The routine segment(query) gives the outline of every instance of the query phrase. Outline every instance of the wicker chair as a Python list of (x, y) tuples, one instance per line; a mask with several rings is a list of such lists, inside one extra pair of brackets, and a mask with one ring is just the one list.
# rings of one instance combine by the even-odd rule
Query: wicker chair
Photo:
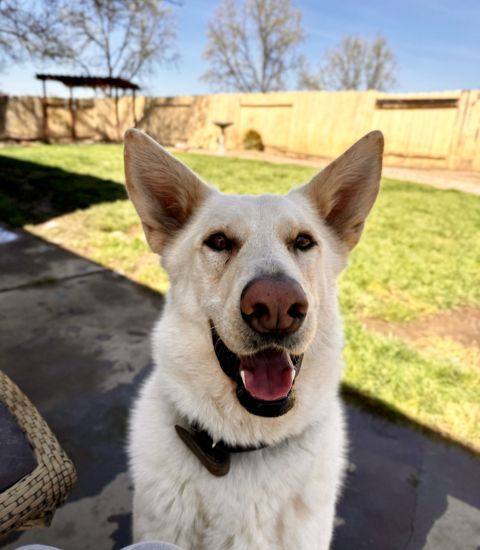
[(4, 373), (0, 371), (0, 419), (3, 418), (4, 428), (9, 434), (14, 449), (22, 455), (18, 457), (18, 461), (13, 457), (0, 479), (0, 538), (13, 531), (24, 530), (36, 527), (47, 527), (50, 523), (56, 508), (65, 501), (76, 479), (76, 473), (73, 464), (62, 449), (52, 432), (35, 407), (21, 391)]

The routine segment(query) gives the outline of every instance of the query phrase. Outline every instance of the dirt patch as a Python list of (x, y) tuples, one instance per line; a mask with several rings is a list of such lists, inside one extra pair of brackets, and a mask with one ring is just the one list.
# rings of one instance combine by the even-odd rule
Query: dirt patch
[(384, 321), (372, 318), (363, 318), (362, 322), (369, 329), (385, 335), (397, 337), (413, 345), (418, 350), (435, 354), (450, 355), (452, 359), (465, 365), (480, 368), (480, 308), (467, 307), (462, 309), (446, 311), (433, 315), (429, 315), (413, 321), (398, 323)]

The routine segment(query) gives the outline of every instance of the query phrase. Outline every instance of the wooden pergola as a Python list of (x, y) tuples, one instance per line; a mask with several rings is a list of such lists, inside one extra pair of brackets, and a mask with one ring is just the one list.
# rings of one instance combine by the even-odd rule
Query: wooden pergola
[(119, 131), (118, 90), (131, 90), (132, 94), (132, 108), (133, 118), (135, 127), (137, 123), (135, 107), (136, 91), (141, 89), (138, 85), (125, 79), (116, 77), (82, 76), (66, 75), (36, 74), (36, 78), (42, 81), (43, 93), (42, 105), (43, 115), (43, 137), (44, 141), (48, 142), (50, 138), (48, 119), (48, 111), (49, 105), (47, 97), (46, 82), (48, 80), (60, 82), (70, 89), (69, 108), (72, 122), (71, 127), (71, 136), (73, 141), (77, 141), (76, 126), (76, 109), (73, 91), (74, 87), (87, 87), (95, 89), (99, 88), (113, 90), (115, 102), (117, 128)]

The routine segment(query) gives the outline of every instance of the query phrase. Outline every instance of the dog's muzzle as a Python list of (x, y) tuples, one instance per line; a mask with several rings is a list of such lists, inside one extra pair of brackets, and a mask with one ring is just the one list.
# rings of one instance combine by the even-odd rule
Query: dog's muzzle
[(237, 383), (236, 394), (239, 402), (251, 414), (264, 417), (276, 417), (285, 414), (293, 407), (295, 400), (294, 384), (302, 363), (303, 355), (292, 355), (283, 350), (272, 348), (263, 349), (255, 354), (247, 356), (238, 356), (228, 349), (211, 324), (212, 341), (216, 356), (224, 373)]

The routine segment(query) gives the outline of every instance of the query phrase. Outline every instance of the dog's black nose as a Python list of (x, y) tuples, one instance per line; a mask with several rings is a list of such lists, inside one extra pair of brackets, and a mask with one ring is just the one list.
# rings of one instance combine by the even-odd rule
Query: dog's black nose
[(301, 286), (296, 280), (286, 277), (263, 277), (254, 279), (248, 283), (241, 293), (240, 307), (243, 318), (255, 331), (264, 334), (288, 334), (297, 331), (300, 327), (306, 315), (308, 308), (307, 298)]

